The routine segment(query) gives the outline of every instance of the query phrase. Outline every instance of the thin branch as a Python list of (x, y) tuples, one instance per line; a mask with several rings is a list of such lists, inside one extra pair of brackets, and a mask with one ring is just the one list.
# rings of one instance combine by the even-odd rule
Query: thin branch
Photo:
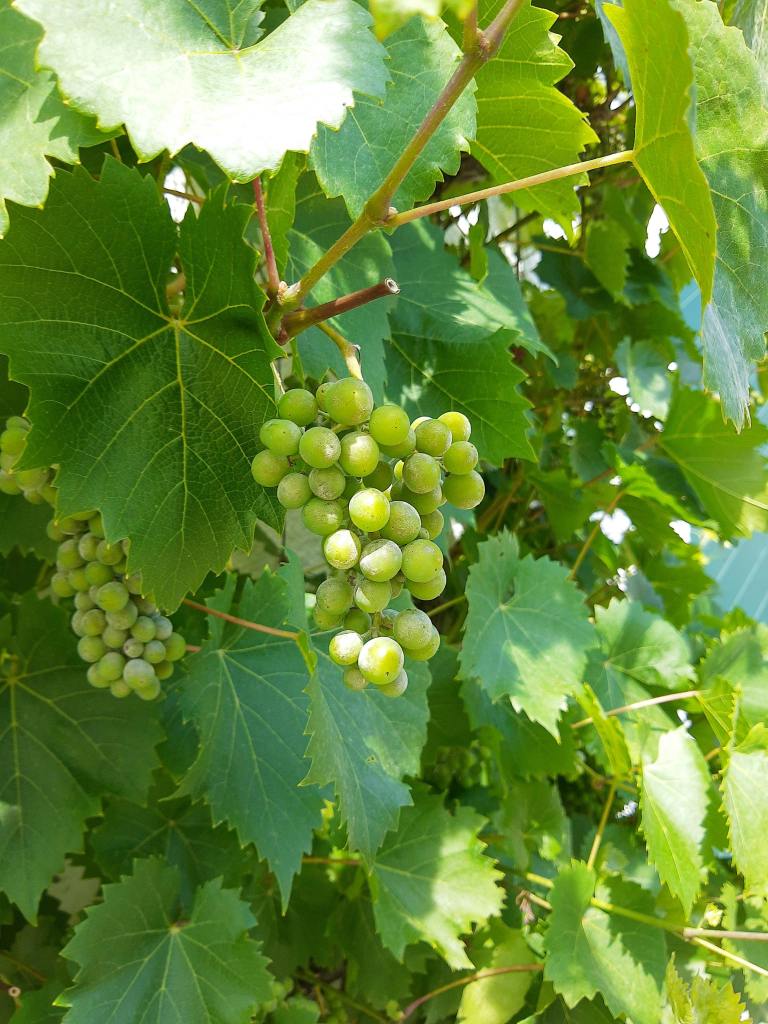
[(427, 613), (430, 618), (434, 617), (440, 614), (444, 611), (467, 600), (466, 594), (463, 593), (442, 603)]
[(749, 941), (768, 942), (768, 932), (760, 932), (738, 931), (714, 929), (696, 928), (683, 928), (683, 934), (686, 939), (697, 937), (704, 937), (724, 939), (735, 941)]
[(198, 205), (203, 205), (206, 198), (186, 191), (182, 191), (167, 187), (163, 187), (163, 192), (167, 194), (175, 196), (179, 198), (185, 199)]
[(197, 645), (187, 644), (186, 649), (187, 653), (198, 653), (201, 649), (201, 647)]
[(745, 969), (768, 978), (768, 970), (746, 959), (702, 938), (695, 936), (687, 940), (714, 953), (726, 960), (730, 961)]
[(286, 338), (291, 338), (312, 326), (355, 309), (379, 298), (397, 296), (400, 291), (398, 284), (391, 278), (387, 278), (377, 284), (336, 298), (320, 305), (287, 313), (282, 321), (281, 330)]
[(402, 1024), (409, 1019), (416, 1010), (425, 1003), (435, 997), (453, 989), (497, 976), (513, 973), (535, 973), (543, 970), (543, 963), (526, 963), (482, 970), (468, 976), (454, 980), (427, 993), (408, 1004), (398, 1019), (398, 1024)]
[(569, 577), (571, 580), (575, 579), (577, 572), (593, 544), (600, 530), (602, 520), (613, 512), (626, 492), (619, 490), (603, 511), (603, 515), (600, 519), (596, 520), (593, 527), (583, 544), (572, 567)]
[[(678, 701), (696, 698), (700, 696), (700, 690), (689, 690), (681, 692), (671, 693), (645, 699), (605, 711), (606, 717), (615, 716), (648, 707)], [(592, 717), (588, 717), (570, 725), (574, 730), (590, 725), (594, 721)]]
[(338, 858), (311, 856), (304, 856), (301, 861), (303, 865), (313, 865), (352, 866), (359, 867), (363, 862), (357, 858)]
[(321, 330), (332, 340), (339, 350), (343, 358), (350, 375), (358, 379), (362, 380), (363, 376), (359, 358), (359, 348), (350, 342), (338, 331), (326, 323), (321, 322), (317, 326)]
[(255, 202), (264, 250), (264, 256), (267, 272), (267, 295), (272, 301), (277, 297), (280, 285), (280, 280), (268, 222), (262, 186), (260, 176), (252, 180)]
[(610, 784), (608, 793), (597, 829), (587, 861), (587, 867), (593, 868), (596, 860), (616, 793), (617, 783), (614, 778)]
[(182, 603), (195, 610), (224, 620), (233, 624), (266, 634), (293, 640), (298, 640), (298, 633), (264, 625), (240, 618), (185, 598)]
[(522, 190), (552, 181), (595, 170), (631, 161), (633, 157), (633, 151), (622, 151), (613, 154), (557, 168), (484, 189), (417, 207), (401, 214), (394, 214), (384, 220), (384, 226), (388, 228), (396, 227), (414, 220), (447, 210), (451, 207), (472, 204), (489, 198)]

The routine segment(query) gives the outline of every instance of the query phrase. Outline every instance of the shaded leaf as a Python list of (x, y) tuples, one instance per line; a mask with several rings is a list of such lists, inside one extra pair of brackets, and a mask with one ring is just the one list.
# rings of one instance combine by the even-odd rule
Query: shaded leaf
[[(457, 1020), (469, 1024), (504, 1024), (522, 1008), (535, 972), (510, 972), (483, 979), (464, 987)], [(498, 920), (494, 920), (474, 937), (471, 949), (471, 958), (476, 971), (492, 970), (537, 962), (521, 932)]]
[(752, 728), (744, 740), (730, 752), (722, 783), (723, 803), (728, 819), (731, 848), (735, 865), (744, 877), (746, 886), (756, 894), (768, 897), (768, 848), (763, 840), (768, 828), (768, 795), (764, 783), (768, 769), (768, 729), (761, 723)]

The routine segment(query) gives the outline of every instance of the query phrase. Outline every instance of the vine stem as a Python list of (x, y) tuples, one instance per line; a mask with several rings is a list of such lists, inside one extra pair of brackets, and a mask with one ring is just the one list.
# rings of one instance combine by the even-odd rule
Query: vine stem
[(615, 798), (617, 785), (617, 781), (613, 779), (610, 784), (608, 793), (598, 825), (597, 830), (590, 851), (587, 861), (587, 867), (593, 868), (596, 860), (608, 820), (611, 808)]
[(312, 326), (355, 309), (379, 298), (398, 295), (400, 291), (398, 284), (391, 278), (387, 278), (376, 284), (336, 298), (328, 302), (312, 307), (298, 310), (286, 314), (282, 321), (281, 328), (285, 338), (290, 338)]
[(253, 178), (253, 187), (254, 197), (264, 250), (264, 256), (267, 272), (267, 295), (272, 302), (277, 297), (280, 285), (280, 280), (267, 217), (265, 201), (260, 177)]
[(340, 352), (343, 358), (350, 375), (358, 379), (362, 380), (363, 376), (359, 358), (359, 351), (357, 347), (346, 339), (340, 332), (326, 323), (322, 322), (317, 324), (318, 328), (324, 332), (336, 345)]
[(435, 989), (416, 999), (406, 1006), (398, 1020), (398, 1024), (402, 1024), (410, 1018), (415, 1011), (426, 1002), (447, 991), (493, 977), (513, 973), (529, 973), (543, 971), (543, 963), (526, 963), (482, 970), (463, 978), (457, 979)]
[(222, 619), (233, 624), (266, 634), (296, 641), (299, 637), (298, 633), (264, 625), (240, 618), (186, 598), (181, 603), (193, 609), (208, 615)]
[(205, 201), (205, 198), (189, 192), (178, 190), (163, 186), (163, 192), (176, 197), (185, 199), (198, 205), (203, 205)]
[(461, 594), (444, 602), (427, 613), (430, 618), (434, 617), (446, 610), (467, 600), (466, 594)]
[[(644, 708), (676, 701), (697, 698), (701, 695), (699, 690), (689, 690), (645, 699), (626, 705), (605, 711), (606, 718)], [(570, 725), (575, 730), (592, 724), (594, 720), (591, 716)]]
[(603, 515), (595, 522), (593, 527), (583, 544), (577, 556), (569, 575), (569, 579), (574, 580), (577, 573), (596, 538), (600, 530), (602, 520), (613, 512), (624, 495), (625, 491), (619, 490), (603, 511)]

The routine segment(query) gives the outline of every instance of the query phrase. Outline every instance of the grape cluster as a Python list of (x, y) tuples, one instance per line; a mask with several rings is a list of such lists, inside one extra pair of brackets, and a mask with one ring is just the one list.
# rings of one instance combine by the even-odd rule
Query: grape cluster
[(447, 501), (465, 510), (479, 505), (486, 489), (476, 468), (479, 454), (469, 439), (472, 425), (460, 412), (448, 412), (435, 419), (423, 417), (411, 423), (405, 410), (390, 403), (375, 408), (370, 387), (354, 377), (321, 384), (314, 395), (305, 389), (288, 390), (278, 402), (278, 418), (264, 422), (259, 435), (264, 448), (253, 459), (252, 474), (259, 485), (277, 488), (277, 499), (285, 509), (301, 509), (306, 529), (323, 537), (323, 554), (333, 573), (317, 588), (314, 618), (319, 629), (343, 629), (330, 640), (330, 657), (344, 668), (344, 682), (350, 689), (361, 690), (373, 682), (386, 696), (399, 696), (408, 687), (403, 655), (428, 661), (439, 648), (440, 636), (425, 612), (413, 607), (398, 613), (387, 607), (405, 586), (416, 600), (432, 600), (443, 592), (446, 582), (441, 549), (434, 543), (444, 527), (440, 506)]
[(30, 469), (17, 471), (13, 468), (23, 452), (27, 442), (27, 436), (31, 425), (25, 417), (13, 416), (6, 421), (5, 429), (0, 434), (0, 492), (9, 495), (21, 495), (32, 504), (55, 503), (56, 490), (52, 483), (53, 471), (48, 468)]

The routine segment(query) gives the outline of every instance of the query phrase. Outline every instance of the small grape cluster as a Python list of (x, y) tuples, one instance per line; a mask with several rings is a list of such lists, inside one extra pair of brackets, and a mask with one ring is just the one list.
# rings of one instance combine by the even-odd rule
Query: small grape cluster
[(403, 656), (426, 661), (436, 653), (441, 638), (426, 612), (412, 607), (398, 613), (387, 607), (405, 586), (418, 601), (438, 598), (446, 584), (442, 553), (435, 541), (445, 525), (439, 507), (447, 501), (465, 510), (477, 506), (485, 495), (484, 481), (476, 469), (479, 454), (469, 439), (472, 425), (462, 413), (451, 411), (435, 419), (423, 417), (411, 423), (406, 411), (393, 403), (376, 407), (368, 384), (352, 377), (321, 384), (314, 395), (305, 389), (288, 390), (278, 402), (278, 418), (265, 422), (259, 434), (264, 449), (253, 458), (252, 472), (257, 484), (277, 488), (277, 499), (285, 509), (301, 509), (306, 529), (323, 537), (324, 557), (334, 573), (317, 588), (314, 618), (319, 629), (343, 628), (330, 641), (329, 656), (344, 669), (344, 682), (352, 690), (362, 690), (371, 682), (389, 697), (403, 694), (408, 683)]
[(23, 495), (26, 500), (33, 504), (41, 504), (45, 502), (54, 505), (56, 497), (56, 489), (52, 482), (54, 473), (50, 468), (43, 468), (14, 471), (14, 467), (24, 450), (31, 425), (25, 417), (13, 416), (6, 421), (5, 429), (0, 434), (0, 492), (9, 495)]

